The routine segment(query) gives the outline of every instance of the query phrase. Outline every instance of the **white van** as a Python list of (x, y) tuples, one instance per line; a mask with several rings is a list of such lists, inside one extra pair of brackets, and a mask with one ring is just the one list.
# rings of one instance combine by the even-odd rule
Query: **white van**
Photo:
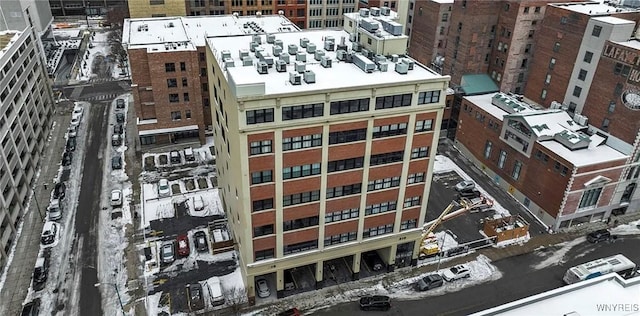
[(53, 199), (50, 204), (48, 208), (48, 219), (51, 221), (55, 221), (59, 220), (62, 216), (62, 211), (61, 206), (59, 202), (59, 199)]
[(220, 279), (217, 277), (213, 277), (207, 280), (207, 282), (209, 287), (211, 298), (212, 305), (215, 306), (221, 305), (225, 303), (225, 300), (223, 295), (222, 288), (220, 283)]
[(186, 159), (188, 161), (195, 161), (195, 158), (193, 150), (191, 147), (188, 147), (184, 149), (185, 160)]

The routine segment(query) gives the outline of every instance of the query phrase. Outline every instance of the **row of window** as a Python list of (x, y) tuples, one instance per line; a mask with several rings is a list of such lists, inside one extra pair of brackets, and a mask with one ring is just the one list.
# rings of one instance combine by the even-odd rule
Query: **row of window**
[(344, 233), (336, 235), (326, 237), (324, 241), (324, 245), (327, 246), (343, 243), (356, 240), (357, 238), (357, 232), (347, 232), (349, 233)]
[(365, 211), (365, 215), (369, 215), (387, 212), (391, 211), (395, 211), (397, 207), (397, 202), (398, 201), (394, 200), (392, 201), (388, 201), (380, 203), (369, 205), (366, 206)]
[(327, 188), (326, 197), (328, 199), (336, 197), (346, 196), (361, 193), (361, 187), (362, 187), (361, 183), (357, 183), (355, 184), (354, 184), (339, 186), (331, 188)]
[(317, 226), (319, 223), (319, 217), (317, 216), (313, 216), (311, 217), (297, 219), (283, 222), (283, 231), (287, 231), (299, 229), (313, 226)]
[(283, 138), (283, 146), (282, 150), (285, 151), (300, 149), (316, 147), (322, 146), (322, 134), (315, 134), (311, 135), (298, 136), (287, 138)]
[(355, 157), (357, 158), (342, 159), (344, 160), (328, 161), (328, 172), (342, 171), (347, 170), (361, 168), (364, 166), (364, 157)]
[(320, 174), (321, 170), (321, 163), (314, 163), (312, 164), (303, 165), (299, 166), (287, 167), (283, 168), (283, 179), (290, 179)]
[(393, 228), (394, 224), (385, 224), (387, 225), (383, 225), (376, 227), (368, 228), (363, 230), (363, 238), (375, 237), (376, 236), (388, 234), (393, 232)]
[(341, 210), (337, 211), (328, 213), (325, 214), (325, 223), (337, 222), (338, 221), (347, 220), (353, 218), (358, 218), (359, 216), (359, 208), (352, 208), (350, 209)]
[(283, 206), (287, 206), (294, 205), (316, 201), (320, 200), (320, 190), (314, 190), (314, 191), (299, 193), (283, 196)]
[(372, 191), (385, 189), (394, 187), (398, 187), (400, 184), (400, 177), (395, 176), (397, 177), (392, 177), (388, 178), (373, 180), (368, 182), (368, 191)]

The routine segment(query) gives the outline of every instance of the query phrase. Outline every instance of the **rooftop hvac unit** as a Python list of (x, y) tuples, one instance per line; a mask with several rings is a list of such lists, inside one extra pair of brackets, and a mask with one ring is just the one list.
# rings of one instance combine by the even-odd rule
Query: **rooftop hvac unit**
[(255, 52), (256, 47), (259, 47), (260, 45), (260, 44), (255, 42), (251, 42), (250, 45), (250, 50), (251, 52)]
[(325, 51), (323, 50), (316, 50), (314, 54), (314, 58), (316, 61), (320, 61), (321, 59), (321, 58), (325, 56)]
[(288, 64), (290, 63), (290, 55), (286, 54), (281, 54), (279, 57), (279, 59), (283, 61)]
[(227, 58), (231, 58), (231, 52), (228, 50), (223, 50), (221, 53), (222, 58), (223, 60)]
[(247, 49), (240, 49), (239, 52), (239, 57), (240, 59), (244, 59), (244, 57), (248, 57), (249, 55), (249, 50)]
[(553, 109), (560, 109), (562, 108), (562, 104), (556, 101), (552, 101), (550, 105), (550, 108)]
[(243, 66), (251, 66), (253, 63), (253, 59), (249, 56), (247, 56), (242, 58)]
[(406, 58), (403, 58), (401, 62), (407, 64), (408, 66), (408, 70), (413, 70), (414, 66), (414, 61), (411, 60)]
[(235, 67), (235, 64), (233, 59), (229, 57), (230, 58), (224, 58), (224, 62), (225, 68)]
[(380, 27), (379, 23), (378, 22), (371, 19), (362, 19), (360, 22), (361, 27), (371, 33), (375, 33)]
[(275, 67), (277, 72), (286, 72), (286, 62), (282, 60), (277, 60), (275, 63)]
[(375, 59), (374, 62), (378, 64), (381, 63), (386, 62), (387, 60), (387, 58), (385, 56), (381, 55), (375, 55)]
[(367, 73), (371, 73), (376, 70), (376, 65), (372, 61), (361, 55), (353, 55), (353, 63), (357, 65), (360, 69)]
[(388, 70), (388, 65), (390, 65), (386, 62), (383, 62), (378, 64), (378, 69), (382, 72), (387, 72)]
[(266, 42), (270, 44), (273, 44), (275, 40), (275, 35), (273, 34), (267, 34), (266, 38)]
[(370, 56), (371, 55), (372, 55), (371, 51), (367, 50), (369, 49), (362, 48), (361, 51), (362, 55), (366, 56), (366, 57), (371, 59)]
[(280, 55), (282, 52), (282, 48), (279, 46), (274, 45), (273, 47), (272, 45), (272, 52), (274, 56), (280, 56)]
[(380, 8), (380, 14), (384, 16), (388, 16), (390, 15), (390, 11), (391, 11), (389, 7), (384, 6)]
[(360, 10), (359, 8), (359, 13), (360, 17), (369, 17), (369, 11), (370, 13), (369, 9), (365, 8), (361, 8)]
[(380, 16), (380, 10), (381, 12), (380, 8), (375, 7), (371, 7), (373, 8), (370, 8), (370, 15), (373, 16)]
[(362, 46), (359, 43), (355, 42), (353, 43), (352, 44), (352, 50), (358, 52), (360, 52), (362, 50)]
[(293, 44), (289, 44), (288, 47), (288, 53), (291, 55), (295, 55), (298, 51), (298, 49), (297, 45)]
[(409, 69), (408, 68), (408, 64), (400, 62), (399, 62), (395, 64), (395, 71), (400, 74), (407, 74)]
[(306, 69), (306, 64), (302, 62), (295, 62), (295, 68), (296, 72), (301, 73), (303, 73)]
[(316, 49), (316, 45), (312, 43), (308, 43), (306, 47), (306, 49), (307, 53), (311, 54), (315, 53)]
[(329, 51), (334, 51), (335, 49), (335, 43), (333, 41), (329, 42), (330, 41), (325, 41), (324, 44), (324, 50)]
[(395, 54), (394, 54), (392, 55), (391, 56), (391, 61), (395, 63), (399, 61), (399, 55)]
[(305, 37), (304, 38), (300, 38), (299, 43), (300, 41), (300, 46), (304, 48), (306, 48), (308, 43), (309, 43), (309, 39)]
[(345, 61), (347, 58), (347, 52), (344, 50), (337, 50), (336, 54), (336, 58), (340, 61)]
[(257, 58), (262, 59), (264, 55), (264, 47), (256, 47), (255, 50), (255, 54)]
[(268, 72), (268, 66), (265, 62), (259, 61), (257, 65), (257, 70), (259, 74), (267, 74)]
[(332, 61), (330, 57), (328, 56), (322, 56), (320, 62), (322, 67), (327, 68), (332, 68)]
[(254, 34), (253, 36), (252, 34), (252, 42), (254, 42), (258, 44), (262, 44), (261, 38), (260, 35), (258, 35)]
[(268, 66), (270, 69), (273, 66), (274, 62), (274, 61), (273, 57), (267, 54), (266, 53), (264, 57), (263, 55), (263, 60)]
[(324, 36), (324, 41), (326, 42), (330, 42), (335, 43), (335, 38), (332, 36), (326, 36), (325, 38)]
[(279, 39), (276, 39), (273, 44), (280, 47), (280, 48), (284, 48), (283, 43), (283, 41)]
[(301, 51), (296, 53), (296, 61), (306, 62), (306, 57), (307, 57), (306, 53), (305, 53)]
[(304, 77), (304, 81), (308, 84), (314, 83), (316, 82), (315, 73), (311, 70), (305, 70), (303, 75)]
[(403, 28), (402, 24), (392, 21), (386, 21), (382, 20), (382, 25), (384, 30), (389, 33), (395, 36), (399, 36), (403, 34), (402, 30)]
[(292, 85), (300, 85), (301, 83), (301, 79), (302, 79), (300, 74), (292, 72), (290, 72), (289, 75), (289, 80)]

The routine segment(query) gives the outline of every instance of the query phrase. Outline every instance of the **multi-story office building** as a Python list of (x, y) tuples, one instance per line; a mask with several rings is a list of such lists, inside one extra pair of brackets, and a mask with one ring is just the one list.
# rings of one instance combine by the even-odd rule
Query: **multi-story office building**
[(343, 14), (350, 13), (357, 11), (357, 4), (355, 0), (310, 0), (308, 3), (308, 9), (307, 28), (310, 29), (335, 28), (339, 28), (343, 26), (344, 19), (343, 18)]
[(407, 32), (410, 38), (408, 51), (411, 56), (420, 62), (429, 66), (433, 69), (441, 73), (445, 57), (453, 4), (454, 0), (430, 0), (426, 1), (412, 1), (410, 5), (411, 12), (407, 27), (412, 30)]
[(548, 106), (554, 101), (562, 102), (571, 113), (580, 112), (580, 108), (584, 105), (590, 87), (594, 81), (594, 72), (606, 41), (627, 41), (633, 32), (635, 23), (640, 19), (640, 11), (611, 5), (599, 2), (581, 2), (579, 3), (561, 3), (548, 5), (546, 14), (537, 36), (536, 53), (534, 57), (530, 58), (530, 71), (524, 95), (528, 98), (541, 105)]
[(27, 210), (28, 200), (42, 156), (42, 152), (51, 126), (51, 118), (53, 111), (52, 93), (39, 51), (38, 41), (30, 27), (24, 27), (22, 31), (0, 30), (0, 141), (3, 145), (0, 149), (0, 187), (2, 194), (0, 201), (0, 266), (4, 266), (11, 246), (15, 238), (20, 220)]
[[(115, 7), (127, 7), (127, 0), (48, 0), (49, 5), (54, 16), (74, 16), (97, 15), (104, 15), (111, 9)], [(145, 0), (147, 4), (151, 2), (161, 3), (167, 2), (169, 6), (176, 0)], [(37, 2), (46, 3), (45, 0), (34, 0)]]
[[(456, 139), (457, 147), (499, 185), (511, 194), (544, 223), (554, 230), (607, 219), (611, 213), (619, 207), (620, 196), (615, 199), (620, 187), (625, 181), (622, 176), (628, 168), (629, 154), (623, 151), (619, 141), (588, 126), (580, 115), (573, 118), (563, 109), (540, 109), (526, 103), (514, 96), (501, 93), (463, 97)], [(626, 196), (627, 202), (631, 196)]]
[(126, 19), (123, 31), (123, 44), (129, 55), (132, 84), (132, 91), (136, 113), (136, 123), (140, 144), (144, 145), (173, 142), (182, 139), (195, 138), (204, 144), (206, 131), (211, 129), (210, 96), (218, 91), (208, 91), (207, 62), (205, 51), (205, 41), (209, 37), (298, 31), (298, 28), (283, 16), (261, 16), (245, 17), (233, 15), (220, 16)]
[[(308, 290), (323, 286), (325, 264), (330, 260), (345, 258), (357, 280), (360, 270), (362, 254), (376, 254), (390, 270), (416, 262), (431, 180), (433, 162), (449, 78), (438, 74), (405, 55), (407, 35), (395, 35), (384, 30), (388, 25), (371, 17), (366, 9), (358, 18), (349, 15), (345, 16), (345, 31), (312, 31), (236, 37), (216, 37), (207, 39), (209, 90), (213, 92), (214, 139), (219, 176), (220, 196), (240, 252), (241, 270), (251, 300), (255, 297), (254, 279), (264, 276), (281, 297), (285, 294), (285, 278), (292, 271), (312, 271), (316, 282), (302, 287)], [(357, 38), (348, 31), (362, 34)]]
[(397, 13), (397, 22), (403, 25), (407, 25), (408, 14), (410, 6), (413, 1), (407, 0), (358, 0), (358, 8), (379, 8), (386, 7)]

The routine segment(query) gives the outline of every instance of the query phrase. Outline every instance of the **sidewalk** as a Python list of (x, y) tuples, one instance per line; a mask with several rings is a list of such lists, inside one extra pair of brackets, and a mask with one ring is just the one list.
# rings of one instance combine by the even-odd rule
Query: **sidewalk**
[[(54, 186), (53, 179), (57, 176), (59, 164), (66, 142), (64, 136), (71, 119), (70, 112), (67, 105), (58, 104), (52, 118), (55, 125), (46, 136), (45, 145), (40, 162), (40, 176), (35, 180), (34, 197), (37, 201), (31, 203), (23, 217), (21, 233), (16, 242), (13, 259), (9, 265), (4, 285), (0, 292), (0, 315), (20, 315), (22, 308), (22, 304), (27, 294), (36, 260), (39, 251), (40, 239), (43, 223), (41, 216), (46, 216), (46, 209), (49, 203), (50, 193)], [(48, 188), (43, 188), (46, 183)]]

